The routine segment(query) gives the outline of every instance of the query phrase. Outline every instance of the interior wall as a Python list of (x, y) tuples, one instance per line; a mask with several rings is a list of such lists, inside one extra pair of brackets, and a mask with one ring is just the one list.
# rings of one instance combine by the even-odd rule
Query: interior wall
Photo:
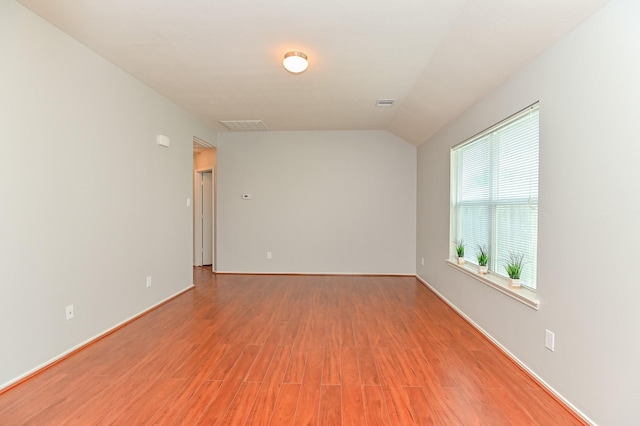
[[(415, 273), (415, 214), (416, 148), (387, 132), (375, 131), (311, 131), (307, 132), (225, 132), (218, 135), (217, 200), (217, 271), (320, 273)], [(250, 194), (251, 199), (243, 200), (241, 194)], [(267, 252), (271, 252), (273, 258), (267, 259)]]
[[(175, 105), (12, 0), (0, 2), (0, 135), (1, 141), (0, 168), (0, 388), (72, 348), (192, 285), (192, 211), (185, 201), (192, 195), (192, 136), (215, 141), (215, 133)], [(165, 134), (172, 140), (170, 149), (156, 145), (156, 134)], [(76, 318), (65, 320), (65, 306), (74, 304)], [(146, 276), (152, 276), (152, 287), (146, 288)]]
[[(426, 257), (425, 265), (416, 267), (420, 276), (481, 327), (592, 421), (601, 424), (635, 424), (640, 417), (640, 384), (638, 380), (640, 352), (637, 326), (640, 322), (640, 295), (635, 262), (624, 260), (633, 256), (640, 237), (640, 177), (639, 171), (640, 95), (640, 3), (632, 0), (615, 0), (420, 147), (418, 153), (418, 220), (417, 255)], [(540, 99), (540, 160), (538, 286), (540, 309), (536, 311), (492, 289), (448, 266), (445, 261), (449, 254), (449, 156), (451, 147), (530, 104)], [(556, 347), (553, 353), (544, 346), (546, 328), (555, 333)]]

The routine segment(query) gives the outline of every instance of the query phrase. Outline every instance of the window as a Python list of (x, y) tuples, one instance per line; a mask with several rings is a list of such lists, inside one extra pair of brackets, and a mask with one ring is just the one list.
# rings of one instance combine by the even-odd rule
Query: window
[(532, 289), (536, 288), (538, 203), (539, 119), (538, 104), (535, 104), (497, 124), (453, 148), (451, 152), (451, 241), (463, 240), (466, 248), (465, 257), (469, 262), (477, 263), (476, 252), (479, 245), (486, 245), (489, 249), (489, 271), (506, 277), (505, 264), (510, 253), (524, 254), (524, 267), (521, 277), (522, 285)]

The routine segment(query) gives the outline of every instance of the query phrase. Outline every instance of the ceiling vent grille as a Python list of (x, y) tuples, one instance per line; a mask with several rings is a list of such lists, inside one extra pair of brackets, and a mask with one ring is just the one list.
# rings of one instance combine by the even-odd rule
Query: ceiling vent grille
[(390, 107), (394, 104), (395, 100), (396, 99), (378, 99), (376, 102), (376, 107)]
[(265, 131), (269, 129), (267, 127), (262, 120), (225, 120), (219, 122), (227, 128), (232, 131)]

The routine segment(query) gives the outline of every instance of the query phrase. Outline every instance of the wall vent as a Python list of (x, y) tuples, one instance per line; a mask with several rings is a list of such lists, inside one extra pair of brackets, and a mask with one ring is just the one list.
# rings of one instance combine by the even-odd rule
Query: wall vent
[(219, 122), (227, 128), (232, 131), (265, 131), (269, 129), (267, 127), (262, 120), (224, 120)]
[(379, 107), (389, 107), (393, 105), (395, 101), (395, 99), (378, 99), (376, 102), (376, 106)]

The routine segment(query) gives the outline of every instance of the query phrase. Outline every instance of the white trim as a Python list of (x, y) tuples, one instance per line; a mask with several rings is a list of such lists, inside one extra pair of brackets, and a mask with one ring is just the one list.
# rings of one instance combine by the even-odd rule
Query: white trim
[(185, 288), (138, 313), (126, 319), (102, 332), (76, 345), (62, 353), (56, 356), (34, 368), (7, 382), (1, 385), (0, 386), (0, 391), (1, 391), (31, 375), (45, 368), (68, 355), (86, 346), (108, 334), (125, 324), (147, 313), (166, 302), (195, 287), (192, 283), (189, 287)]
[(563, 402), (569, 408), (582, 419), (591, 425), (596, 426), (596, 423), (574, 405), (556, 390), (524, 363), (520, 360), (497, 340), (468, 316), (454, 304), (416, 273), (416, 279), (433, 292), (444, 302), (495, 345), (500, 350), (529, 374), (542, 386)]
[(525, 287), (513, 288), (509, 286), (507, 280), (500, 276), (490, 272), (486, 274), (479, 274), (476, 265), (467, 263), (460, 265), (454, 260), (450, 259), (445, 259), (449, 266), (451, 266), (460, 271), (489, 286), (514, 299), (536, 310), (539, 309), (540, 302), (535, 292)]
[(415, 277), (416, 273), (395, 273), (373, 272), (360, 272), (356, 273), (348, 272), (300, 272), (301, 271), (293, 272), (281, 272), (276, 271), (272, 272), (242, 271), (215, 271), (216, 274), (233, 274), (256, 275), (311, 275), (309, 276), (325, 275), (329, 276), (333, 275), (356, 276), (387, 276), (410, 277)]
[(193, 136), (193, 142), (201, 147), (206, 148), (213, 148), (216, 147), (212, 144), (196, 136)]

